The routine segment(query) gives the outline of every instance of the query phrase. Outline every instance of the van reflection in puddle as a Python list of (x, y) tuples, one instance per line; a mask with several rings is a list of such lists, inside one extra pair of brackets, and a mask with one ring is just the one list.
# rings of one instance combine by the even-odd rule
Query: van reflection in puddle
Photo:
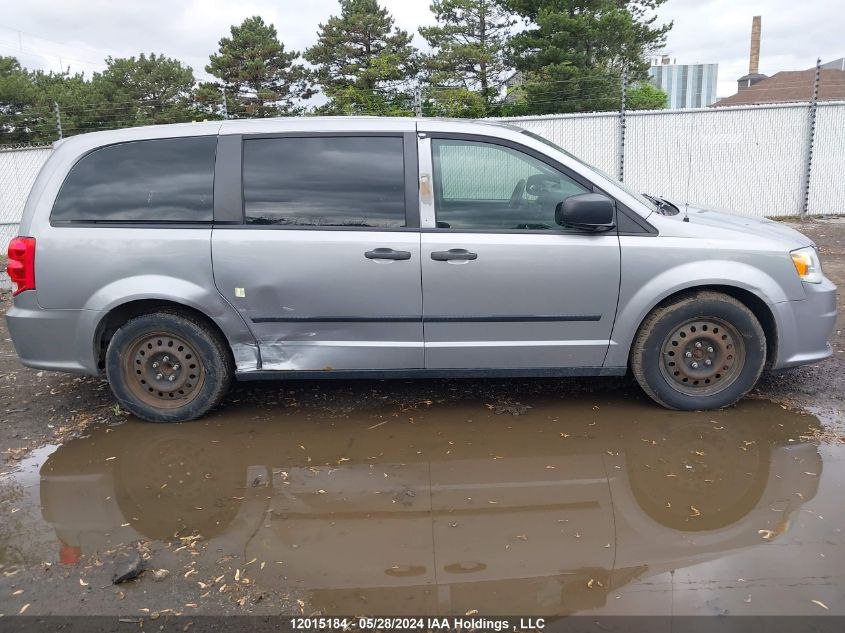
[(722, 557), (744, 548), (764, 546), (788, 529), (791, 516), (816, 493), (821, 463), (815, 444), (801, 441), (820, 427), (818, 421), (763, 402), (747, 401), (725, 412), (673, 413), (644, 404), (610, 403), (595, 411), (590, 402), (535, 399), (524, 416), (497, 415), (480, 402), (359, 411), (349, 417), (263, 410), (222, 412), (201, 423), (158, 426), (129, 422), (116, 428), (99, 429), (58, 449), (41, 468), (43, 517), (54, 526), (62, 553), (88, 554), (140, 538), (166, 540), (195, 533), (210, 541), (210, 550), (268, 563), (252, 573), (257, 583), (279, 588), (295, 582), (308, 593), (310, 608), (329, 614), (463, 614), (471, 608), (485, 614), (566, 614), (603, 606), (609, 593), (631, 581)]

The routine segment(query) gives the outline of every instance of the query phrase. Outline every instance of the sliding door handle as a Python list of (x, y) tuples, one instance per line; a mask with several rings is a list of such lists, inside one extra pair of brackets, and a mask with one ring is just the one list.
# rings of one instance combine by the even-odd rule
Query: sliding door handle
[(391, 248), (376, 248), (376, 249), (365, 252), (364, 256), (368, 259), (402, 260), (409, 260), (411, 257), (411, 253), (407, 251), (398, 251)]
[(477, 253), (471, 252), (465, 249), (451, 249), (447, 251), (436, 251), (431, 253), (431, 259), (436, 261), (469, 260), (474, 260), (478, 257)]

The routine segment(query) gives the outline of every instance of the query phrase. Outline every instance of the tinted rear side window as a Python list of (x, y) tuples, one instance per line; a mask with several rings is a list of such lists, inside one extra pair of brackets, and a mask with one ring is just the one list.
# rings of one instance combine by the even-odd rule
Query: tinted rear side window
[(403, 141), (401, 137), (286, 137), (282, 138), (250, 139), (244, 141), (243, 170), (244, 196), (246, 222), (252, 224), (299, 226), (405, 227)]
[(51, 218), (54, 222), (208, 222), (213, 220), (213, 189), (216, 136), (136, 141), (101, 148), (83, 157), (73, 166), (63, 184), (53, 207)]

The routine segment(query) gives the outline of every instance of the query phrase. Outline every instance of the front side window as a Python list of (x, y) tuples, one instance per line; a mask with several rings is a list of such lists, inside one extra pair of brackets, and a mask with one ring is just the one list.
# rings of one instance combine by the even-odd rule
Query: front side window
[(58, 223), (81, 222), (211, 222), (213, 218), (213, 191), (216, 136), (133, 141), (104, 147), (85, 155), (71, 168), (57, 196), (51, 215), (51, 220)]
[(403, 139), (399, 137), (316, 136), (251, 139), (244, 140), (243, 157), (243, 177), (245, 216), (247, 224), (259, 224), (289, 226), (324, 226), (396, 228), (405, 226), (405, 201)]
[(481, 142), (446, 139), (432, 139), (432, 146), (435, 186), (435, 215), (438, 228), (494, 230), (561, 230), (555, 221), (555, 207), (568, 197), (589, 192), (586, 188), (547, 164), (524, 153), (504, 146)]

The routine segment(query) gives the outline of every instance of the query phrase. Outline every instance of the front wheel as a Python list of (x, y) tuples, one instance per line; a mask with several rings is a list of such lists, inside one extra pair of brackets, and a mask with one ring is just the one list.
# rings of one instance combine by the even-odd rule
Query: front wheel
[(160, 311), (133, 318), (119, 328), (110, 341), (106, 354), (106, 374), (114, 395), (129, 411), (138, 417), (152, 422), (180, 422), (200, 417), (221, 401), (232, 382), (233, 364), (225, 342), (218, 334), (200, 321), (183, 314), (167, 311)]
[(682, 410), (701, 410), (722, 408), (738, 402), (756, 383), (764, 367), (766, 359), (766, 337), (755, 315), (742, 303), (730, 296), (710, 291), (700, 291), (686, 295), (671, 303), (657, 308), (650, 313), (641, 326), (633, 345), (631, 355), (632, 372), (643, 390), (658, 403), (668, 408)]

